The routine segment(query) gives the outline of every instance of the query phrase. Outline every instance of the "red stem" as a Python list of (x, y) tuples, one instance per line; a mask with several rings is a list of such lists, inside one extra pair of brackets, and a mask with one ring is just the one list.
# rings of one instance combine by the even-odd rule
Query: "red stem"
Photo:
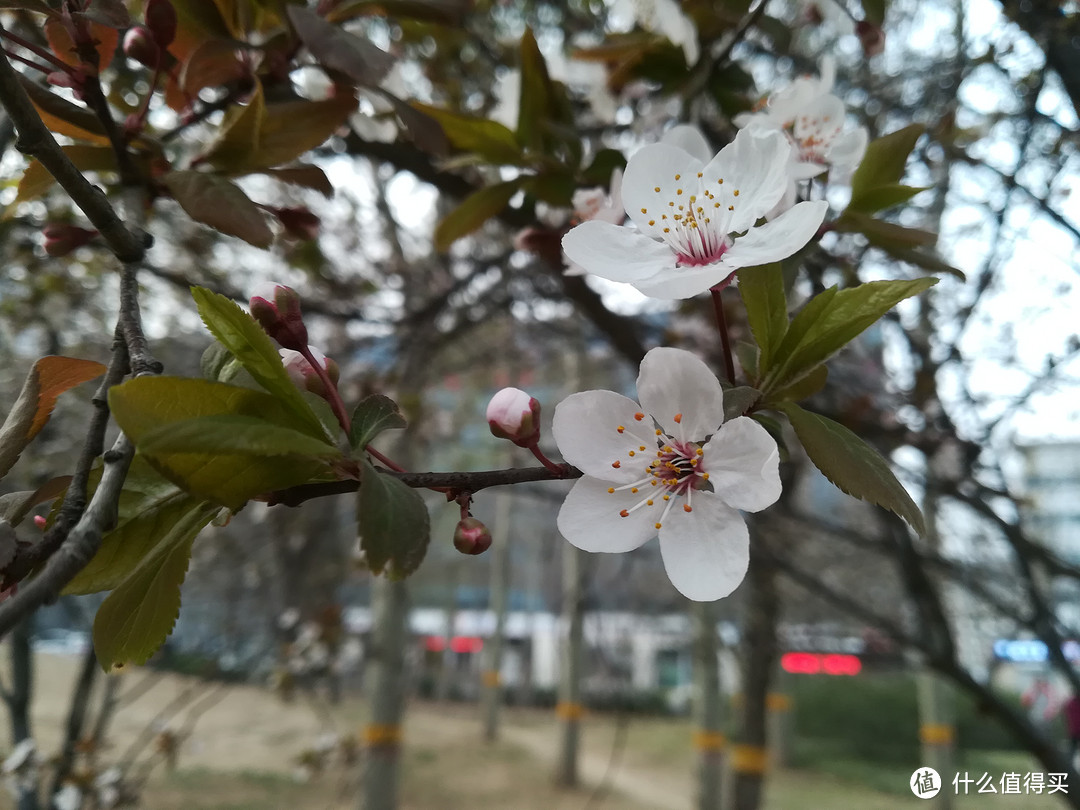
[(550, 460), (546, 456), (540, 449), (537, 443), (534, 442), (527, 447), (538, 460), (550, 471), (558, 477), (564, 477), (566, 471), (566, 467), (555, 463)]
[[(61, 60), (49, 51), (28, 41), (6, 29), (0, 28), (0, 36), (27, 50), (50, 63), (57, 69), (74, 76), (75, 69), (71, 66)], [(17, 59), (23, 60), (16, 56)]]
[(315, 359), (308, 346), (301, 346), (300, 353), (314, 370), (326, 388), (328, 401), (347, 437), (351, 435), (351, 421), (348, 416), (346, 408), (335, 383), (329, 377), (324, 366)]
[(4, 53), (10, 58), (22, 63), (33, 69), (40, 71), (45, 74), (48, 75), (54, 71), (48, 66), (42, 65), (9, 50), (4, 49)]
[(723, 352), (727, 382), (734, 384), (735, 380), (735, 373), (734, 364), (722, 298), (722, 289), (718, 285), (710, 289), (717, 321), (717, 327), (720, 335)]

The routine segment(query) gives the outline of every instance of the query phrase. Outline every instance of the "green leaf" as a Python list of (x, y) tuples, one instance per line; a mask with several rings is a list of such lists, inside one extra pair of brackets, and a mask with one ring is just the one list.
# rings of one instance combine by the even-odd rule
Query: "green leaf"
[(735, 355), (747, 378), (752, 381), (756, 382), (759, 378), (759, 367), (758, 360), (759, 350), (756, 345), (747, 341), (737, 341), (735, 348)]
[(388, 429), (404, 429), (407, 424), (396, 403), (390, 398), (380, 394), (375, 394), (367, 397), (358, 404), (352, 414), (350, 436), (353, 450), (364, 448), (381, 432)]
[(324, 19), (313, 10), (293, 5), (287, 9), (287, 14), (297, 34), (319, 64), (331, 70), (343, 74), (361, 86), (376, 86), (389, 71), (394, 63), (393, 57), (369, 41), (345, 30)]
[(813, 369), (790, 386), (774, 392), (769, 399), (769, 403), (764, 407), (770, 407), (772, 403), (779, 403), (785, 401), (800, 401), (810, 397), (817, 393), (825, 387), (828, 375), (828, 367), (823, 364)]
[(554, 206), (567, 207), (571, 205), (573, 195), (578, 187), (571, 176), (561, 172), (546, 171), (523, 179), (521, 185), (522, 189), (533, 194), (537, 199)]
[(258, 150), (261, 130), (266, 113), (262, 84), (256, 80), (254, 89), (246, 105), (234, 105), (229, 108), (218, 136), (203, 157), (204, 161), (212, 165), (226, 169), (245, 164), (251, 154)]
[[(100, 146), (76, 144), (61, 147), (62, 151), (75, 167), (84, 172), (107, 172), (116, 170), (116, 152), (109, 146)], [(39, 197), (51, 188), (56, 183), (55, 179), (39, 161), (32, 160), (20, 180), (13, 204)]]
[(838, 423), (823, 416), (807, 411), (791, 402), (778, 407), (787, 416), (810, 459), (826, 478), (843, 492), (886, 508), (905, 520), (921, 536), (925, 531), (925, 523), (920, 510), (905, 489), (896, 478), (885, 458), (853, 432)]
[(105, 372), (106, 367), (98, 362), (60, 356), (46, 356), (36, 362), (28, 374), (18, 397), (0, 429), (0, 478), (7, 474), (25, 448), (47, 423), (60, 394), (82, 383), (98, 377)]
[(912, 280), (875, 281), (839, 291), (834, 287), (814, 297), (791, 322), (788, 333), (777, 352), (774, 367), (766, 372), (770, 385), (766, 386), (768, 393), (792, 384), (825, 361), (879, 319), (900, 301), (920, 293), (937, 283), (937, 278), (926, 277)]
[(868, 145), (864, 156), (852, 178), (851, 184), (853, 201), (881, 186), (897, 184), (903, 175), (907, 159), (919, 137), (925, 132), (925, 126), (921, 124), (912, 124), (902, 129), (876, 139)]
[(726, 388), (723, 392), (724, 422), (729, 421), (744, 415), (761, 397), (761, 392), (751, 387), (743, 386)]
[(65, 492), (71, 480), (71, 476), (62, 476), (51, 479), (40, 486), (37, 490), (8, 493), (0, 497), (0, 521), (5, 521), (12, 526), (18, 526), (33, 507), (56, 498)]
[(848, 209), (834, 222), (834, 229), (839, 232), (849, 232), (862, 233), (872, 245), (890, 252), (897, 250), (909, 249), (919, 246), (933, 245), (937, 240), (937, 235), (931, 232), (907, 227), (872, 217), (868, 214)]
[(140, 562), (103, 602), (99, 608), (93, 625), (93, 642), (98, 661), (106, 672), (130, 663), (143, 664), (153, 655), (172, 631), (179, 613), (181, 597), (180, 588), (186, 576), (193, 542), (198, 530), (192, 531), (192, 526), (202, 515), (194, 512), (191, 518), (176, 525)]
[(599, 185), (608, 187), (610, 182), (612, 173), (616, 169), (624, 169), (626, 165), (626, 158), (620, 151), (612, 149), (603, 149), (598, 152), (588, 167), (584, 171), (582, 175), (583, 183)]
[(380, 473), (366, 460), (362, 466), (361, 484), (357, 494), (357, 517), (360, 546), (365, 555), (368, 566), (376, 575), (385, 571), (393, 578), (402, 578), (415, 571), (424, 558), (430, 538), (430, 522), (427, 507), (417, 492), (392, 476)]
[(212, 334), (235, 357), (260, 385), (296, 416), (296, 423), (290, 426), (321, 439), (334, 438), (326, 435), (321, 424), (285, 370), (279, 353), (270, 338), (250, 314), (226, 297), (201, 287), (192, 287), (192, 294), (204, 323)]
[(43, 121), (50, 131), (69, 137), (107, 146), (109, 142), (104, 126), (96, 115), (87, 108), (75, 104), (43, 87), (23, 74), (19, 74), (19, 81), (27, 93)]
[(552, 94), (551, 82), (543, 55), (530, 28), (526, 27), (520, 43), (520, 64), (521, 78), (518, 123), (516, 133), (517, 142), (526, 148), (541, 149), (543, 142), (544, 123), (551, 118)]
[[(282, 401), (264, 392), (200, 379), (146, 376), (133, 379), (109, 390), (109, 402), (114, 418), (139, 449), (147, 435), (166, 426), (205, 416), (239, 415), (262, 419), (278, 426), (304, 430), (294, 412)], [(237, 511), (251, 498), (267, 492), (301, 484), (326, 474), (327, 468), (324, 462), (292, 456), (278, 459), (213, 451), (209, 452), (163, 452), (145, 457), (157, 471), (189, 493)], [(322, 429), (316, 417), (309, 412), (321, 435)]]
[(513, 132), (499, 122), (468, 116), (413, 101), (412, 106), (437, 122), (452, 146), (461, 151), (474, 152), (484, 156), (493, 163), (519, 165), (523, 160), (521, 149)]
[(334, 188), (323, 169), (315, 165), (301, 163), (296, 165), (273, 169), (267, 169), (262, 172), (282, 182), (318, 191), (325, 197), (332, 198), (334, 194)]
[[(85, 594), (111, 590), (121, 584), (156, 546), (177, 531), (188, 532), (193, 539), (212, 519), (221, 507), (186, 493), (157, 473), (144, 457), (136, 455), (120, 493), (117, 526), (105, 535), (97, 552), (91, 560), (64, 589), (63, 594)], [(100, 479), (100, 470), (96, 470), (90, 483), (94, 489)]]
[(857, 211), (865, 213), (871, 213), (890, 208), (906, 201), (922, 191), (926, 190), (930, 187), (915, 187), (896, 183), (876, 187), (852, 196), (846, 210)]
[(344, 3), (337, 6), (327, 13), (326, 19), (335, 22), (345, 21), (361, 15), (366, 16), (376, 14), (439, 23), (447, 25), (456, 25), (465, 20), (473, 9), (471, 0), (362, 0), (354, 3)]
[(334, 446), (293, 429), (279, 426), (258, 417), (239, 415), (217, 415), (198, 417), (164, 425), (143, 435), (139, 446), (141, 451), (150, 456), (174, 453), (222, 453), (270, 458), (280, 456), (296, 456), (320, 459), (341, 457), (340, 451)]
[(473, 232), (489, 219), (502, 211), (520, 187), (523, 177), (480, 189), (467, 197), (437, 225), (434, 239), (436, 248), (441, 251), (447, 250), (454, 241)]
[(884, 21), (886, 10), (886, 0), (862, 0), (861, 4), (863, 8), (865, 19), (874, 25), (881, 26)]
[(242, 368), (234, 356), (219, 342), (213, 341), (204, 352), (200, 361), (200, 369), (205, 379), (217, 382), (227, 383), (231, 381)]
[(783, 339), (788, 329), (788, 316), (782, 265), (778, 262), (762, 266), (743, 268), (738, 271), (738, 288), (744, 304), (749, 325), (760, 350), (759, 363), (761, 368), (768, 369), (775, 351)]
[(193, 220), (209, 226), (225, 234), (238, 237), (255, 246), (264, 248), (269, 247), (273, 240), (273, 233), (262, 210), (234, 183), (218, 175), (192, 170), (171, 171), (161, 178), (161, 182), (166, 186), (180, 205)]

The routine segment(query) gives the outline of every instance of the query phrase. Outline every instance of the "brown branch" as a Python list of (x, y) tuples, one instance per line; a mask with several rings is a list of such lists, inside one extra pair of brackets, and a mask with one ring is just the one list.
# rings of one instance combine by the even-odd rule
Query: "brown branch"
[[(581, 477), (582, 473), (571, 465), (559, 465), (564, 473), (559, 475), (543, 467), (515, 468), (498, 470), (443, 472), (395, 472), (378, 468), (380, 473), (394, 477), (413, 488), (441, 488), (456, 492), (476, 492), (488, 487), (557, 480), (569, 480)], [(361, 482), (354, 480), (344, 480), (333, 482), (301, 485), (269, 493), (267, 500), (268, 505), (296, 506), (315, 498), (358, 491)]]

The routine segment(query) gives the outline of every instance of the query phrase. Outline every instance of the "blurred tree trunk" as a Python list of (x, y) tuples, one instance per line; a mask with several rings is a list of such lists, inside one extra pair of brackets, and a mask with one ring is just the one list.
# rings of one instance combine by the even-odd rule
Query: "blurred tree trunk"
[(501, 669), (505, 644), (505, 626), (508, 601), (510, 570), (510, 527), (513, 496), (503, 488), (494, 495), (495, 511), (492, 528), (494, 540), (491, 563), (490, 609), (494, 612), (495, 623), (492, 635), (484, 649), (483, 686), (483, 737), (491, 743), (497, 739), (500, 706), (503, 698), (503, 686), (501, 682)]
[(699, 602), (692, 605), (695, 631), (694, 687), (693, 706), (696, 721), (695, 746), (699, 752), (698, 775), (698, 810), (719, 810), (721, 798), (724, 738), (722, 732), (722, 717), (723, 713), (716, 626), (717, 622), (717, 602)]
[(82, 664), (72, 694), (62, 749), (56, 761), (52, 783), (47, 795), (51, 798), (58, 792), (72, 771), (78, 746), (83, 737), (83, 732), (91, 700), (91, 695), (96, 677), (100, 669), (94, 649), (92, 645), (83, 655)]
[(558, 784), (567, 787), (576, 786), (579, 780), (578, 765), (580, 741), (580, 721), (582, 712), (580, 683), (582, 675), (585, 553), (568, 543), (563, 543), (563, 597), (562, 614), (566, 627), (564, 650), (561, 662), (561, 676), (556, 711), (560, 721), (560, 744), (556, 777)]
[(373, 627), (368, 662), (369, 722), (364, 731), (365, 755), (360, 808), (364, 810), (396, 810), (398, 802), (401, 732), (405, 693), (405, 648), (408, 635), (408, 592), (405, 582), (379, 577), (373, 580)]
[[(17, 624), (10, 635), (10, 655), (12, 678), (10, 691), (5, 691), (4, 698), (8, 708), (12, 734), (12, 742), (16, 743), (32, 737), (30, 711), (33, 693), (34, 667), (31, 639), (35, 620), (33, 614)], [(17, 788), (16, 801), (17, 810), (39, 810), (40, 805), (36, 788), (21, 785)]]
[(776, 659), (779, 604), (775, 569), (770, 563), (767, 555), (757, 550), (759, 546), (768, 543), (768, 533), (755, 531), (751, 525), (751, 558), (747, 581), (749, 589), (743, 640), (743, 682), (738, 739), (732, 753), (734, 810), (758, 810), (761, 804), (765, 773), (768, 762), (767, 739), (767, 697)]

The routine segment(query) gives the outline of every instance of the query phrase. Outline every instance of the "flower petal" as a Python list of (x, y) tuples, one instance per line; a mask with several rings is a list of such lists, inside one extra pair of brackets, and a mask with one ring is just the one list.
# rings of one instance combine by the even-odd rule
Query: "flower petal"
[(753, 127), (739, 130), (733, 142), (724, 147), (716, 157), (703, 169), (702, 187), (710, 192), (713, 200), (718, 206), (715, 211), (726, 218), (726, 223), (720, 227), (724, 233), (738, 233), (748, 229), (777, 203), (788, 185), (788, 169), (792, 148), (785, 135), (778, 131)]
[(569, 261), (579, 265), (588, 272), (614, 281), (631, 282), (650, 278), (654, 275), (675, 268), (676, 255), (664, 243), (656, 241), (631, 229), (595, 219), (581, 224), (572, 229), (563, 237), (562, 244), (565, 255)]
[[(708, 435), (714, 433), (724, 420), (723, 390), (714, 372), (696, 355), (681, 349), (658, 347), (649, 351), (642, 360), (637, 383), (639, 398), (645, 411), (651, 415), (670, 436), (691, 441), (701, 441)], [(673, 418), (681, 414), (679, 424)]]
[(557, 523), (560, 532), (572, 545), (589, 552), (619, 553), (633, 550), (657, 534), (655, 527), (657, 507), (643, 507), (621, 518), (620, 510), (628, 510), (641, 501), (642, 496), (626, 490), (608, 494), (609, 482), (585, 476), (575, 483), (558, 514)]
[[(639, 448), (644, 445), (655, 455), (656, 437), (652, 421), (647, 416), (638, 421), (635, 417), (643, 409), (633, 400), (611, 391), (596, 390), (572, 394), (557, 405), (554, 413), (552, 433), (563, 458), (586, 474), (609, 482), (628, 483), (645, 477), (649, 458)], [(625, 428), (621, 434), (618, 430), (619, 426)], [(617, 461), (619, 466), (611, 466)]]
[(779, 497), (782, 489), (779, 474), (779, 454), (776, 442), (762, 426), (749, 417), (739, 417), (722, 425), (703, 448), (704, 469), (708, 474), (716, 496), (731, 507), (750, 512), (757, 512), (773, 504)]
[(663, 300), (687, 299), (703, 293), (729, 276), (737, 267), (728, 267), (724, 260), (713, 264), (690, 267), (675, 267), (670, 270), (646, 280), (633, 282), (634, 286), (646, 296)]
[(845, 110), (843, 102), (834, 95), (822, 95), (801, 109), (795, 119), (793, 133), (796, 140), (801, 143), (809, 139), (817, 143), (828, 142), (835, 138), (843, 127), (845, 120)]
[(723, 264), (732, 269), (759, 265), (787, 258), (797, 252), (808, 243), (818, 230), (828, 210), (828, 203), (819, 200), (801, 202), (766, 224), (752, 228), (743, 236), (734, 240), (733, 246), (723, 256)]
[(660, 143), (677, 147), (682, 149), (704, 164), (708, 163), (715, 155), (701, 130), (695, 126), (687, 124), (682, 124), (674, 127), (666, 132), (661, 139)]
[(839, 136), (830, 147), (825, 156), (831, 165), (838, 168), (850, 168), (859, 164), (864, 156), (868, 143), (868, 132), (864, 127), (860, 126)]
[(622, 196), (628, 214), (642, 233), (662, 239), (664, 223), (663, 217), (673, 208), (668, 204), (677, 200), (688, 200), (690, 195), (697, 195), (700, 182), (697, 174), (703, 170), (703, 164), (681, 148), (664, 143), (644, 146), (629, 159), (623, 179)]
[(749, 564), (749, 534), (745, 523), (739, 513), (708, 493), (702, 493), (693, 503), (693, 512), (687, 513), (678, 508), (674, 509), (659, 532), (662, 557), (668, 575), (673, 585), (687, 598), (697, 601), (713, 601), (729, 595), (744, 579)]

